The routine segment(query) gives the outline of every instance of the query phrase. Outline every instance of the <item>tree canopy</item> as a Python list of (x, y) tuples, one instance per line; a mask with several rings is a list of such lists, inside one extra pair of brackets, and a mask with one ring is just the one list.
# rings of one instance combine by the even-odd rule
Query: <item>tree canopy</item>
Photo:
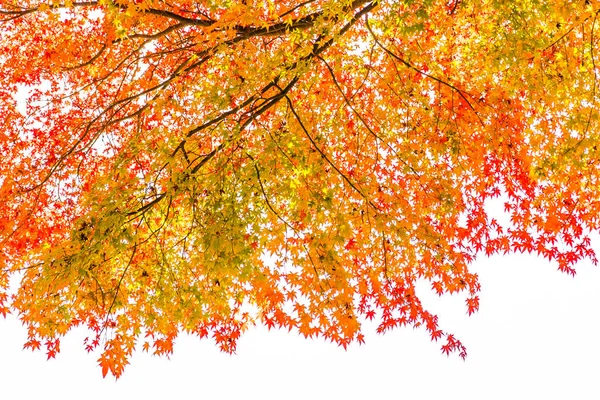
[[(181, 331), (212, 338), (223, 351), (234, 352), (241, 333), (254, 323), (294, 330), (308, 337), (322, 337), (345, 347), (354, 341), (362, 342), (361, 320), (376, 319), (380, 333), (399, 326), (423, 326), (433, 340), (441, 340), (442, 352), (466, 357), (466, 348), (422, 305), (414, 286), (424, 279), (437, 294), (464, 292), (469, 315), (478, 309), (480, 284), (468, 266), (478, 256), (529, 251), (551, 260), (564, 272), (575, 275), (574, 265), (585, 257), (597, 263), (588, 235), (600, 227), (598, 87), (598, 1), (516, 0), (352, 0), (98, 0), (0, 0), (0, 313), (17, 312), (28, 330), (27, 349), (45, 348), (49, 358), (59, 352), (60, 338), (77, 325), (89, 328), (86, 350), (99, 349), (102, 372), (119, 376), (136, 346), (160, 355), (169, 355)], [(502, 224), (489, 210), (489, 201), (501, 196), (510, 224)]]

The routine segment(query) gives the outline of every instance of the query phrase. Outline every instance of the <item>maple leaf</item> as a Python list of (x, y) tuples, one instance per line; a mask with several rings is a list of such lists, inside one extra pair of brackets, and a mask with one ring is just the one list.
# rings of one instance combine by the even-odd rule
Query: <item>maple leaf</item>
[(546, 221), (545, 226), (546, 229), (552, 232), (556, 232), (560, 230), (561, 226), (561, 221), (556, 215), (552, 214), (547, 217)]
[(30, 348), (31, 348), (32, 351), (37, 350), (41, 348), (41, 342), (37, 340), (33, 339), (28, 341), (24, 344), (23, 349)]
[(477, 296), (473, 296), (475, 297), (467, 298), (466, 300), (467, 308), (467, 312), (469, 316), (479, 310), (479, 297)]

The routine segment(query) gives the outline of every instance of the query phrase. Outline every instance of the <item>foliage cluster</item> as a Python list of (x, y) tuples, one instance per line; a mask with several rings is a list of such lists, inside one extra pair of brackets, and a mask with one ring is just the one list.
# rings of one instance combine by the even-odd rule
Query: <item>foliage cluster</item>
[[(423, 326), (434, 340), (441, 340), (443, 353), (467, 354), (462, 342), (439, 327), (437, 318), (423, 307), (414, 289), (418, 279), (427, 280), (438, 294), (464, 292), (469, 315), (478, 309), (480, 283), (468, 267), (475, 257), (517, 251), (535, 253), (556, 262), (560, 270), (574, 275), (574, 263), (586, 257), (596, 261), (588, 236), (600, 223), (597, 56), (599, 2), (592, 0), (449, 0), (89, 0), (0, 0), (0, 313), (17, 312), (30, 333), (25, 348), (45, 348), (50, 358), (59, 351), (60, 338), (77, 325), (89, 327), (88, 351), (100, 347), (102, 372), (120, 376), (138, 342), (144, 350), (168, 356), (180, 331), (213, 338), (223, 351), (234, 352), (241, 333), (254, 322), (295, 330), (307, 337), (323, 337), (343, 346), (362, 339), (360, 319), (377, 319), (380, 333), (399, 326)], [(486, 202), (503, 194), (511, 225), (503, 226), (486, 212)], [(9, 278), (23, 274), (15, 293), (9, 296)], [(16, 104), (15, 93), (26, 93), (27, 104)]]

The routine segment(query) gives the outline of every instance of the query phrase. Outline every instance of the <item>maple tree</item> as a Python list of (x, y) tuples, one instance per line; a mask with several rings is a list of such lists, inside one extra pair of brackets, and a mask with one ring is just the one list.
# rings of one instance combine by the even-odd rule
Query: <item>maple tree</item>
[[(60, 350), (60, 338), (76, 325), (90, 328), (86, 350), (101, 349), (101, 372), (120, 376), (136, 345), (160, 355), (171, 354), (175, 338), (182, 331), (213, 338), (223, 351), (234, 352), (239, 335), (253, 323), (296, 330), (307, 337), (323, 337), (345, 347), (363, 339), (360, 320), (377, 319), (381, 333), (398, 326), (424, 326), (433, 340), (442, 340), (442, 351), (467, 356), (462, 342), (439, 326), (437, 317), (423, 307), (414, 285), (424, 278), (438, 294), (464, 292), (469, 315), (478, 309), (480, 284), (468, 266), (478, 256), (520, 251), (538, 254), (557, 263), (559, 270), (575, 275), (574, 264), (586, 257), (597, 263), (588, 234), (598, 230), (600, 213), (597, 85), (598, 1), (337, 0), (231, 0), (227, 1), (157, 0), (0, 0), (0, 261), (0, 313), (16, 312), (28, 330), (27, 349), (45, 348), (50, 358)], [(502, 195), (511, 225), (504, 226), (488, 213), (486, 202)], [(10, 277), (21, 279), (11, 292)]]

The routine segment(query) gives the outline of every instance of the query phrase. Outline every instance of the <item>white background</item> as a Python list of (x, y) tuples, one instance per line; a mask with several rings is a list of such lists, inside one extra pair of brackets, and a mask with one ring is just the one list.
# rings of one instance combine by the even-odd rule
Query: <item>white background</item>
[(25, 331), (14, 317), (0, 320), (0, 380), (2, 398), (45, 399), (119, 399), (123, 398), (162, 399), (393, 399), (600, 399), (600, 267), (594, 267), (588, 262), (579, 263), (575, 279), (557, 271), (556, 266), (533, 256), (519, 255), (478, 259), (472, 269), (480, 275), (482, 287), (480, 312), (469, 317), (465, 313), (464, 296), (429, 296), (426, 284), (419, 287), (427, 307), (439, 313), (442, 328), (457, 335), (467, 347), (469, 355), (464, 362), (456, 354), (448, 357), (440, 353), (439, 344), (430, 342), (425, 330), (400, 329), (381, 336), (374, 333), (375, 326), (366, 326), (366, 344), (344, 350), (321, 340), (306, 340), (296, 334), (259, 328), (252, 329), (239, 341), (237, 354), (232, 356), (220, 353), (210, 340), (181, 336), (170, 360), (136, 353), (121, 379), (103, 378), (96, 362), (98, 354), (85, 354), (82, 343), (85, 332), (75, 331), (62, 340), (62, 351), (55, 360), (46, 361), (44, 353), (20, 349), (25, 340)]

